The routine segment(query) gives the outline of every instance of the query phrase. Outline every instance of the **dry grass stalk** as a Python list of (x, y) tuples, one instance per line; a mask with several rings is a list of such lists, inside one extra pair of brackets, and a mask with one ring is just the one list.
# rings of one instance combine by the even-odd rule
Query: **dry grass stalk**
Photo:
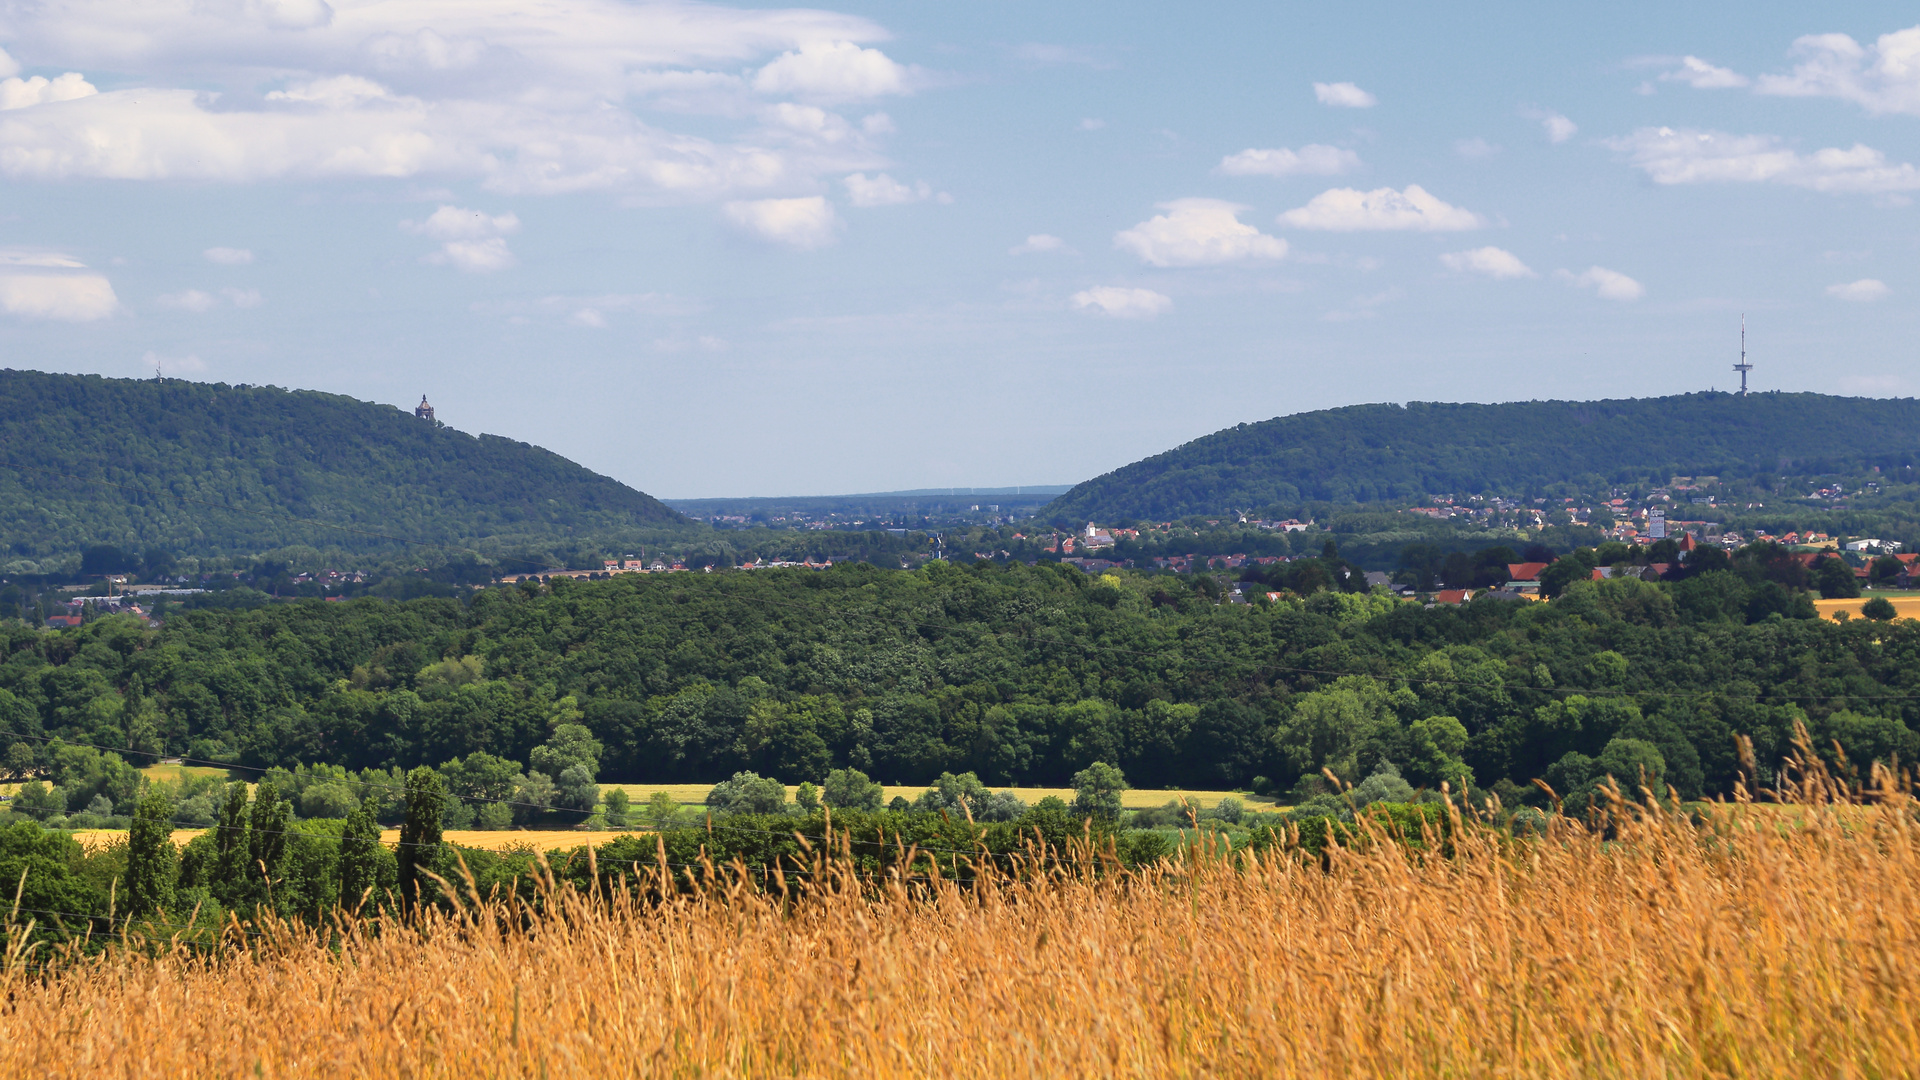
[(1528, 841), (1467, 828), (1452, 858), (1423, 857), (1390, 843), (1334, 852), (1326, 867), (1285, 854), (1236, 861), (1200, 850), (1183, 863), (1133, 875), (980, 871), (970, 888), (943, 881), (861, 886), (824, 857), (784, 895), (755, 892), (724, 871), (662, 905), (551, 890), (546, 913), (511, 931), (529, 912), (494, 903), (376, 934), (348, 924), (333, 950), (307, 930), (275, 927), (270, 943), (202, 959), (180, 950), (146, 959), (125, 950), (40, 975), (17, 957), (0, 985), (0, 1061), (35, 1076), (1138, 1076), (1619, 1076), (1864, 1077), (1910, 1075), (1920, 1057), (1920, 862), (1913, 801), (1887, 782), (1865, 800), (1815, 775), (1796, 791), (1793, 816), (1733, 806), (1698, 824), (1648, 805), (1620, 806), (1610, 839), (1569, 823)]

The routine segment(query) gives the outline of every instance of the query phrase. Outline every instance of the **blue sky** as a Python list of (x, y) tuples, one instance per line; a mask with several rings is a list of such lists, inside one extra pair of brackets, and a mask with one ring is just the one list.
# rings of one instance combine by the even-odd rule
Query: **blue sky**
[(1918, 389), (1920, 18), (1909, 5), (1478, 5), (847, 4), (819, 9), (566, 0), (165, 0), (0, 2), (0, 345), (6, 366), (302, 386), (410, 406), (425, 392), (452, 426), (530, 440), (663, 497), (762, 495), (1078, 481), (1234, 423), (1357, 402), (1643, 396), (1728, 386), (1744, 312), (1757, 387), (1905, 397)]

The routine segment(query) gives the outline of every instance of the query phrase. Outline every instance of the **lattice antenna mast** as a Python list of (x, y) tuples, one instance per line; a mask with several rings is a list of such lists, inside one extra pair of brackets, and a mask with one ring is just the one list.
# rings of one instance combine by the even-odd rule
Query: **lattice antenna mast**
[(1741, 382), (1739, 394), (1744, 397), (1748, 394), (1747, 375), (1754, 367), (1746, 361), (1745, 335), (1744, 314), (1741, 319), (1741, 339), (1740, 362), (1734, 365), (1734, 370), (1740, 374)]

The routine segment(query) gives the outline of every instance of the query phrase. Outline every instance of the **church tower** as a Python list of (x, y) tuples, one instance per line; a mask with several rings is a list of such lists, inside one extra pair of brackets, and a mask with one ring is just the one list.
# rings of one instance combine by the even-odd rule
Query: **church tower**
[(414, 411), (414, 415), (418, 418), (426, 420), (434, 420), (434, 408), (429, 404), (425, 395), (423, 395), (421, 402)]

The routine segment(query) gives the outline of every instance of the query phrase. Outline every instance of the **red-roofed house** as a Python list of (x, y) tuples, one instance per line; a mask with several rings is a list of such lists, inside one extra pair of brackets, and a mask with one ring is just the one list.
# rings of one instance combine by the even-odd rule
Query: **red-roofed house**
[(1516, 564), (1508, 564), (1508, 569), (1510, 580), (1516, 582), (1538, 581), (1540, 574), (1551, 564), (1544, 562), (1527, 562)]
[(1474, 594), (1474, 589), (1452, 589), (1450, 590), (1442, 590), (1434, 594), (1434, 600), (1435, 604), (1458, 605), (1463, 604), (1470, 600)]

